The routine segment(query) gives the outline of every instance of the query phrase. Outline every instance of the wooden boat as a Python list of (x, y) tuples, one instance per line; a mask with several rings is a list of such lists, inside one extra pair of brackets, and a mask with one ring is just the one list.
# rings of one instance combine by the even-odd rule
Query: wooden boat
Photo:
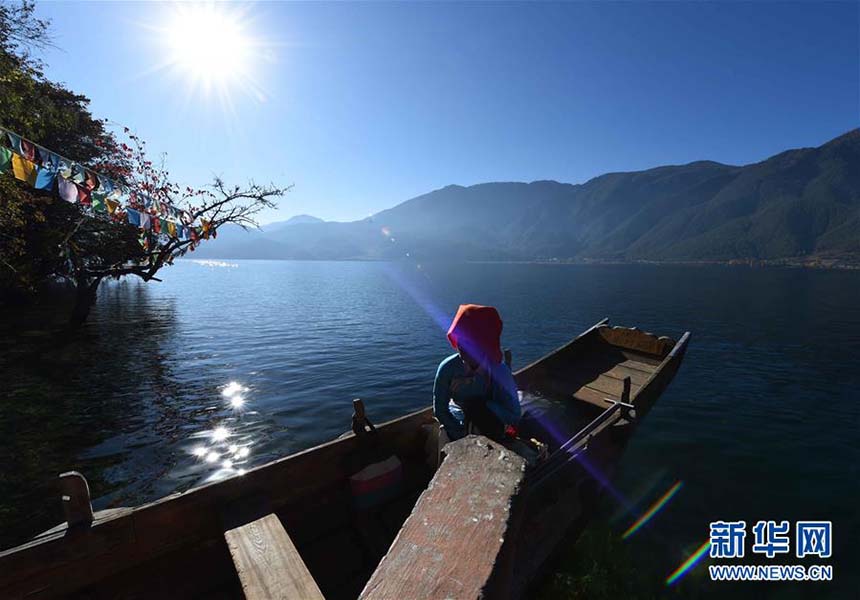
[[(519, 435), (547, 443), (550, 458), (530, 464), (515, 452), (481, 436), (470, 436), (445, 447), (447, 457), (436, 469), (438, 427), (429, 408), (377, 426), (373, 435), (351, 434), (248, 471), (243, 475), (175, 494), (143, 506), (98, 512), (93, 518), (84, 479), (74, 473), (60, 477), (68, 522), (0, 555), (0, 598), (149, 598), (194, 597), (217, 598), (341, 598), (520, 597), (563, 538), (577, 533), (584, 525), (634, 429), (672, 379), (682, 359), (690, 334), (686, 333), (678, 342), (634, 329), (611, 327), (604, 320), (552, 353), (515, 372), (526, 410)], [(377, 506), (358, 508), (350, 477), (374, 456), (396, 455), (401, 473), (396, 493)]]

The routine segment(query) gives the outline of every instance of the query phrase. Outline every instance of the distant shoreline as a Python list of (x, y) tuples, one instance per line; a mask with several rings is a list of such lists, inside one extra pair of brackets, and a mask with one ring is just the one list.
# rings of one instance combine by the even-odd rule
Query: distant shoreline
[[(688, 266), (692, 267), (711, 266), (743, 267), (750, 268), (785, 268), (842, 271), (853, 271), (860, 270), (860, 262), (847, 262), (837, 259), (807, 258), (803, 259), (773, 259), (691, 260), (673, 260), (669, 261), (647, 260), (585, 259), (539, 259), (517, 260), (466, 260), (456, 261), (441, 259), (411, 259), (417, 263), (454, 262), (472, 264), (534, 264), (557, 265), (641, 265), (664, 266)], [(185, 257), (179, 260), (194, 262), (236, 261), (254, 260), (267, 261), (322, 262), (405, 262), (409, 259), (357, 258), (254, 258), (213, 257)]]
[(479, 263), (494, 263), (552, 264), (595, 265), (629, 265), (678, 266), (722, 266), (756, 268), (776, 267), (781, 268), (796, 268), (826, 270), (860, 270), (860, 262), (851, 263), (833, 259), (769, 259), (765, 260), (755, 259), (709, 260), (669, 260), (665, 261), (651, 260), (582, 259), (554, 259), (538, 260), (512, 261), (467, 261)]

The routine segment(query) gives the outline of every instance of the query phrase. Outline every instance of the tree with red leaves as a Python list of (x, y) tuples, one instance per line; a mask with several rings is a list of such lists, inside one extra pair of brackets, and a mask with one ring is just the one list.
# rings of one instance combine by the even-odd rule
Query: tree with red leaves
[[(250, 183), (245, 186), (230, 186), (217, 176), (211, 185), (202, 189), (181, 186), (171, 180), (163, 160), (157, 165), (147, 157), (145, 141), (125, 127), (124, 132), (130, 143), (118, 143), (119, 160), (110, 160), (98, 166), (132, 190), (130, 205), (126, 208), (146, 212), (143, 200), (145, 196), (153, 206), (170, 206), (181, 211), (187, 224), (201, 223), (203, 227), (191, 229), (192, 234), (186, 238), (143, 230), (127, 223), (124, 210), (119, 210), (110, 218), (101, 218), (81, 209), (75, 225), (75, 233), (67, 239), (68, 279), (74, 280), (79, 296), (70, 322), (74, 325), (83, 324), (96, 297), (97, 288), (103, 279), (134, 275), (146, 281), (155, 279), (160, 269), (194, 249), (205, 240), (216, 238), (219, 228), (230, 223), (244, 228), (257, 227), (255, 216), (264, 209), (275, 207), (274, 199), (285, 194), (291, 188)], [(157, 210), (151, 209), (155, 220)]]

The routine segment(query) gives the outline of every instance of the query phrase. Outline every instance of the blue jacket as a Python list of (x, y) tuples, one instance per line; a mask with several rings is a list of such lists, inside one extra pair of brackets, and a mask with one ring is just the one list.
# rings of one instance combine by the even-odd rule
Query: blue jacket
[(433, 391), (433, 403), (434, 415), (445, 428), (450, 440), (458, 439), (465, 434), (462, 411), (460, 407), (463, 400), (471, 398), (486, 398), (488, 409), (506, 425), (516, 425), (521, 417), (521, 411), (515, 382), (510, 369), (504, 362), (492, 367), (492, 390), (488, 391), (488, 382), (486, 377), (479, 373), (467, 375), (465, 366), (459, 354), (453, 354), (441, 362), (437, 370)]

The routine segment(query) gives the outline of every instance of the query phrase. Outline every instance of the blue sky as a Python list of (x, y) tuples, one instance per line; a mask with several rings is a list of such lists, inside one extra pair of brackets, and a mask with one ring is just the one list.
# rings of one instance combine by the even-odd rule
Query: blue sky
[(252, 55), (239, 69), (255, 85), (228, 85), (230, 108), (215, 96), (192, 88), (188, 71), (162, 67), (169, 56), (167, 33), (178, 9), (175, 5), (159, 3), (41, 3), (39, 13), (52, 19), (56, 47), (44, 53), (49, 76), (90, 97), (94, 114), (130, 127), (146, 139), (151, 152), (166, 152), (173, 178), (191, 185), (203, 185), (216, 173), (231, 181), (294, 183), (296, 188), (260, 220), (267, 223), (304, 212), (332, 220), (354, 220), (448, 184), (549, 179), (577, 183), (609, 171), (626, 171), (703, 159), (739, 164), (758, 161), (787, 148), (818, 145), (860, 124), (860, 3), (738, 3), (386, 4), (262, 3), (221, 7), (239, 21), (245, 37), (254, 40)]

